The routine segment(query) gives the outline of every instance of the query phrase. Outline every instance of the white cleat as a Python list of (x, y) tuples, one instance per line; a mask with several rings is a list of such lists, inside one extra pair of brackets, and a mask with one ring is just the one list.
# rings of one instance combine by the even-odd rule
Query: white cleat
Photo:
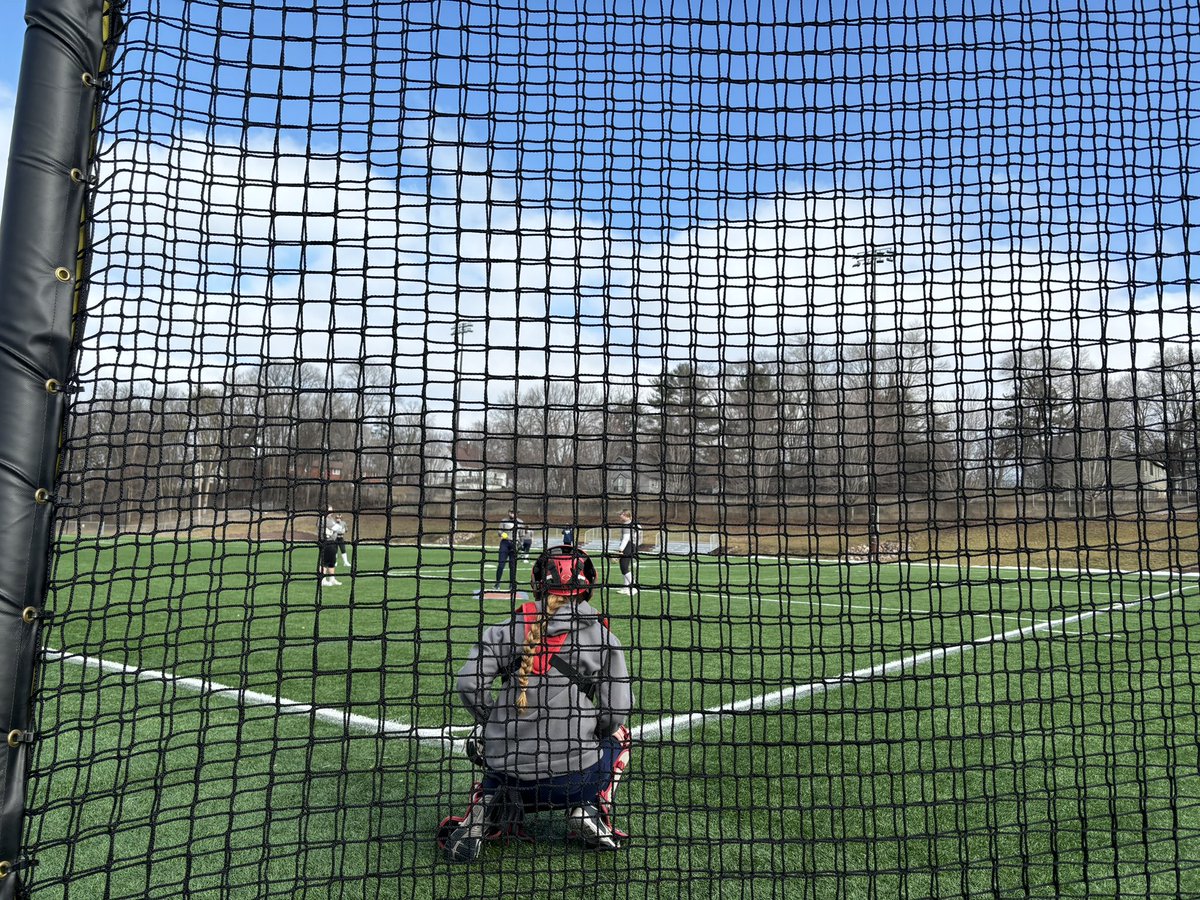
[(606, 820), (600, 809), (593, 802), (570, 809), (568, 813), (568, 821), (572, 829), (588, 848), (598, 850), (615, 850), (620, 848), (620, 840)]

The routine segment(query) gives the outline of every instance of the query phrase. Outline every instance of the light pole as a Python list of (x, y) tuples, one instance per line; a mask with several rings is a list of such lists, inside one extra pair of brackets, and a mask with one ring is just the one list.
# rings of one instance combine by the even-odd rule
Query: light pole
[(868, 321), (866, 414), (867, 418), (868, 517), (869, 521), (869, 556), (876, 561), (880, 555), (881, 533), (878, 498), (877, 443), (875, 400), (876, 396), (877, 336), (876, 275), (878, 264), (892, 260), (897, 256), (892, 246), (868, 244), (864, 252), (855, 256), (854, 268), (862, 267), (866, 276), (866, 296)]
[(473, 323), (460, 321), (454, 324), (455, 345), (454, 350), (454, 377), (452, 398), (452, 427), (451, 472), (450, 486), (451, 490), (451, 522), (448, 543), (453, 548), (458, 526), (457, 504), (458, 500), (457, 458), (458, 450), (460, 393), (461, 354), (463, 338), (473, 331)]

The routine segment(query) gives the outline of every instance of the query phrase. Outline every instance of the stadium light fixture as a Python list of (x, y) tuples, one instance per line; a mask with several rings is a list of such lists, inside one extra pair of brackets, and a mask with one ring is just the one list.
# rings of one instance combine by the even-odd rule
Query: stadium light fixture
[(877, 283), (876, 274), (880, 265), (894, 260), (898, 256), (893, 246), (868, 243), (863, 253), (852, 255), (854, 268), (862, 268), (866, 277), (867, 335), (867, 389), (866, 394), (868, 497), (868, 551), (870, 559), (878, 560), (881, 548), (881, 529), (878, 494), (878, 462), (876, 454), (877, 437), (875, 400), (877, 389)]
[[(459, 421), (461, 397), (460, 391), (461, 379), (456, 377), (453, 384), (452, 416), (451, 467), (450, 485), (451, 495), (451, 515), (450, 532), (447, 544), (453, 548), (458, 527), (458, 514), (457, 510), (458, 496), (458, 468), (457, 464), (459, 435)], [(473, 323), (459, 320), (454, 326), (455, 347), (454, 353), (455, 372), (462, 373), (461, 357), (463, 338), (473, 332)]]

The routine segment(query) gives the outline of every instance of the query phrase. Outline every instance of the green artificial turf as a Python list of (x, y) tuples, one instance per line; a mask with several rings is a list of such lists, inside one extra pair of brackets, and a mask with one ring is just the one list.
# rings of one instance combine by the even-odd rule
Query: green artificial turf
[[(631, 724), (642, 732), (619, 802), (619, 824), (633, 836), (626, 851), (595, 855), (567, 840), (564, 817), (546, 812), (530, 820), (536, 843), (489, 846), (478, 864), (454, 868), (441, 859), (432, 836), (443, 815), (462, 811), (476, 773), (451, 743), (397, 732), (469, 724), (451, 689), (455, 672), (483, 625), (505, 617), (506, 603), (474, 598), (494, 569), (482, 551), (358, 546), (353, 577), (343, 587), (316, 589), (313, 547), (126, 539), (65, 544), (55, 566), (49, 646), (92, 661), (51, 661), (41, 671), (39, 736), (26, 838), (38, 857), (34, 898), (578, 896), (582, 895), (843, 898), (1200, 896), (1200, 775), (1197, 768), (1200, 586), (1196, 579), (911, 564), (856, 565), (737, 557), (643, 559), (637, 598), (615, 587), (620, 575), (604, 560), (597, 599), (628, 652), (639, 702)], [(386, 725), (391, 735), (335, 719), (346, 711)], [(288, 701), (321, 708), (320, 716), (284, 712)], [(763, 697), (720, 715), (686, 716)], [(258, 692), (254, 703), (221, 687)]]

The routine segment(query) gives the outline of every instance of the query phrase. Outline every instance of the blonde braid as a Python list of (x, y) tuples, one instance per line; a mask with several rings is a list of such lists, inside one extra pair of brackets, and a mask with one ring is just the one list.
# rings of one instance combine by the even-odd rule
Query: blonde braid
[(546, 599), (544, 612), (530, 628), (525, 641), (518, 680), (520, 692), (515, 703), (520, 715), (526, 714), (528, 705), (527, 690), (529, 676), (532, 670), (535, 651), (542, 641), (544, 627), (562, 605), (569, 597), (556, 594), (549, 594)]

